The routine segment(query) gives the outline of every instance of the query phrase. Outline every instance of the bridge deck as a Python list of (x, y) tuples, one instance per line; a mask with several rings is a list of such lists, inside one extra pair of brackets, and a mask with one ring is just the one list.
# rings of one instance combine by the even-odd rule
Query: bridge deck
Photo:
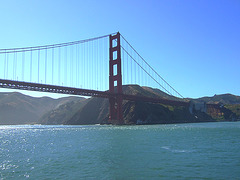
[(67, 87), (61, 86), (57, 86), (45, 84), (33, 83), (18, 81), (6, 80), (0, 79), (0, 87), (3, 88), (14, 89), (25, 90), (34, 91), (45, 92), (56, 93), (73, 95), (90, 96), (95, 97), (108, 98), (118, 96), (122, 96), (124, 100), (135, 101), (141, 101), (153, 103), (158, 103), (166, 105), (181, 106), (189, 106), (189, 102), (179, 101), (169, 100), (161, 98), (155, 98), (140, 96), (131, 95), (123, 94), (112, 94), (107, 91), (100, 91), (92, 90), (77, 88)]
[(65, 94), (76, 95), (87, 96), (100, 97), (107, 98), (110, 96), (108, 92), (99, 91), (93, 90), (84, 89), (67, 87), (61, 86), (56, 86), (52, 85), (35, 83), (31, 83), (19, 81), (6, 80), (0, 79), (0, 87), (3, 88), (16, 89), (34, 91), (45, 92), (56, 93)]

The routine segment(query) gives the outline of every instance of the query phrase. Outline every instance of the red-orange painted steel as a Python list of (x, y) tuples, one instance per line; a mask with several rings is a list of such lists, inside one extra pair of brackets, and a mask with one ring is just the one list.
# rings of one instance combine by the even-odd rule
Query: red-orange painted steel
[(27, 82), (17, 81), (6, 80), (0, 79), (0, 86), (1, 88), (16, 89), (32, 91), (47, 92), (64, 94), (79, 95), (86, 96), (99, 97), (103, 98), (107, 98), (111, 97), (110, 93), (107, 91), (100, 91), (84, 89), (68, 87), (51, 85), (47, 84), (31, 83)]
[[(112, 36), (111, 34), (109, 37), (109, 92), (111, 95), (111, 97), (109, 97), (109, 122), (113, 124), (123, 124), (122, 102), (123, 100), (122, 83), (121, 64), (121, 52), (120, 37), (120, 33), (118, 32), (117, 34)], [(117, 58), (113, 57), (113, 56), (114, 51), (115, 52), (117, 53)], [(116, 91), (114, 88), (114, 82), (117, 82), (116, 87)], [(115, 41), (117, 45), (113, 47), (113, 41)], [(117, 66), (116, 69), (114, 69), (114, 66)], [(117, 70), (117, 72), (114, 72), (114, 70)]]

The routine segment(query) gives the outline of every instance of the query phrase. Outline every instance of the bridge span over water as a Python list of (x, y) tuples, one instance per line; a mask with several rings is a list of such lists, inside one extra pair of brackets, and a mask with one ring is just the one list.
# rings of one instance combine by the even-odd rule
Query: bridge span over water
[[(131, 45), (119, 32), (94, 38), (65, 43), (41, 46), (6, 49), (0, 49), (0, 87), (5, 88), (44, 92), (59, 93), (64, 94), (108, 98), (109, 100), (109, 123), (123, 124), (123, 117), (122, 106), (123, 100), (136, 101), (142, 101), (152, 103), (158, 103), (166, 105), (181, 106), (189, 106), (189, 101), (184, 100), (183, 96), (177, 91), (161, 76), (149, 64)], [(154, 98), (145, 96), (126, 94), (123, 93), (123, 85), (136, 84), (142, 86), (146, 86), (159, 89), (172, 97), (178, 97), (173, 100), (163, 98)]]

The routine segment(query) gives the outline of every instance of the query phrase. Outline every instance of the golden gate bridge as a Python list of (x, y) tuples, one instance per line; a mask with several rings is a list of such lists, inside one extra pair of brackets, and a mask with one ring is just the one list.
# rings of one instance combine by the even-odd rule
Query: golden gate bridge
[[(83, 40), (65, 43), (41, 46), (18, 48), (4, 49), (0, 49), (0, 87), (4, 88), (25, 90), (86, 96), (108, 98), (109, 100), (109, 122), (113, 124), (124, 124), (123, 119), (122, 106), (123, 100), (138, 101), (143, 101), (153, 103), (158, 103), (167, 105), (182, 106), (189, 106), (189, 102), (184, 100), (183, 96), (177, 91), (162, 77), (157, 73), (154, 69), (133, 47), (119, 32), (111, 34)], [(133, 85), (146, 86), (159, 89), (174, 98), (171, 100), (163, 97), (155, 98), (142, 95), (133, 95), (123, 93), (123, 85)]]

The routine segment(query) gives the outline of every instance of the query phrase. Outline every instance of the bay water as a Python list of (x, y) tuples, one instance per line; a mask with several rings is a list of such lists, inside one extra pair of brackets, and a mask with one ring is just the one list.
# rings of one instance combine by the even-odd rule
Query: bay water
[(0, 126), (0, 180), (11, 179), (240, 179), (240, 122), (219, 122), (217, 123), (203, 123), (187, 124), (126, 126), (92, 125), (74, 126), (58, 125), (54, 126), (36, 125), (18, 125)]

